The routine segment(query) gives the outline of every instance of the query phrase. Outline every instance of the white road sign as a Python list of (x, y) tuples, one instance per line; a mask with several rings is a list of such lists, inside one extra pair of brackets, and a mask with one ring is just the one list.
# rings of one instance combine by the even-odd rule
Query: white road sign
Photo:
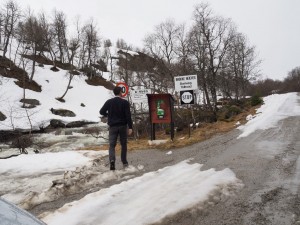
[(188, 75), (184, 76), (180, 76), (174, 77), (175, 89), (177, 91), (191, 90), (195, 90), (198, 89), (197, 76), (198, 75)]
[(138, 103), (147, 102), (148, 98), (147, 100), (147, 95), (145, 94), (150, 94), (151, 92), (151, 90), (149, 89), (141, 89), (139, 90), (135, 90), (131, 91), (132, 102), (134, 103)]
[(193, 90), (189, 90), (191, 91), (182, 91), (180, 92), (181, 104), (194, 104), (194, 101)]

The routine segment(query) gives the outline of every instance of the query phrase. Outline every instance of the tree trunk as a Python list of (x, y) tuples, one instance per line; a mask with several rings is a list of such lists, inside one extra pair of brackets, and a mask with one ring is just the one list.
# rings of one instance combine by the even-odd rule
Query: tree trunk
[(10, 40), (11, 32), (9, 32), (7, 36), (6, 40), (4, 44), (3, 55), (4, 58), (7, 52), (8, 46)]
[(59, 98), (57, 99), (63, 100), (63, 99), (67, 93), (69, 89), (71, 82), (74, 76), (73, 74), (69, 73), (69, 80), (66, 90), (63, 95)]
[(32, 70), (30, 79), (30, 83), (32, 81), (35, 73), (36, 58), (36, 46), (33, 48), (35, 48), (34, 53), (33, 61), (32, 66)]

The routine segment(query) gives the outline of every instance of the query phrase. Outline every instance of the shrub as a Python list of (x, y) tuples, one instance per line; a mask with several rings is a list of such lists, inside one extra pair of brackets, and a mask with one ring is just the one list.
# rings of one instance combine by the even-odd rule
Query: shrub
[(33, 144), (33, 140), (31, 135), (23, 135), (17, 138), (12, 141), (11, 147), (16, 148), (18, 148), (19, 149), (21, 154), (26, 154), (28, 153), (26, 149), (27, 148), (32, 146)]
[(263, 99), (257, 95), (253, 95), (251, 98), (251, 106), (254, 106), (259, 105), (263, 103)]
[(229, 121), (232, 117), (237, 115), (241, 113), (242, 111), (242, 110), (239, 106), (233, 105), (229, 105), (231, 106), (227, 106), (221, 109), (219, 113), (219, 120), (225, 121)]
[(237, 115), (241, 113), (242, 112), (241, 108), (235, 105), (232, 105), (228, 107), (226, 112), (225, 115), (225, 119), (229, 119), (232, 118), (232, 117)]

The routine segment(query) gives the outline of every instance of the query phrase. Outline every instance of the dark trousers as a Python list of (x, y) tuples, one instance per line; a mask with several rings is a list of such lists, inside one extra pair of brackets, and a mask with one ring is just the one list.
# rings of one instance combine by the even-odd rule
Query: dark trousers
[(125, 126), (117, 126), (109, 127), (109, 160), (112, 161), (116, 161), (115, 152), (115, 147), (117, 143), (117, 139), (119, 135), (121, 147), (121, 160), (123, 164), (127, 164), (127, 125), (123, 125)]

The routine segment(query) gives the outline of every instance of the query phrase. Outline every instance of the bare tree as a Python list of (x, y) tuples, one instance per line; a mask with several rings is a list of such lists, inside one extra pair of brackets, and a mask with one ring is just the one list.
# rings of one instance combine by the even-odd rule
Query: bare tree
[(144, 44), (147, 51), (156, 59), (161, 61), (161, 63), (165, 63), (168, 69), (167, 74), (172, 82), (174, 82), (174, 74), (172, 70), (172, 65), (176, 57), (176, 49), (178, 49), (178, 38), (183, 27), (177, 26), (173, 20), (168, 20), (160, 24), (155, 27), (155, 31), (151, 34), (147, 35), (144, 40)]
[[(80, 21), (79, 17), (76, 18), (75, 25), (75, 35), (67, 37), (67, 26), (66, 17), (63, 12), (59, 12), (55, 10), (54, 13), (54, 18), (49, 30), (49, 34), (48, 47), (53, 64), (54, 67), (56, 67), (56, 62), (58, 58), (60, 62), (68, 63), (72, 66), (70, 69), (74, 68), (76, 62), (75, 61), (76, 56), (80, 47), (81, 34), (82, 32), (80, 25)], [(77, 61), (77, 66), (80, 67), (80, 61), (81, 60)]]
[(193, 44), (193, 55), (196, 59), (197, 70), (199, 71), (200, 81), (205, 93), (208, 106), (214, 112), (214, 116), (216, 120), (217, 102), (218, 78), (227, 52), (230, 44), (233, 38), (234, 31), (234, 27), (231, 21), (218, 16), (214, 16), (212, 11), (207, 4), (201, 4), (195, 7), (194, 16), (193, 16), (195, 23), (191, 31), (192, 42)]
[(21, 16), (21, 11), (19, 5), (13, 0), (8, 0), (4, 5), (4, 7), (1, 13), (2, 14), (1, 18), (2, 28), (1, 28), (3, 35), (3, 45), (4, 43), (3, 52), (3, 57), (5, 57), (6, 53), (7, 53), (9, 44), (11, 41), (13, 37), (17, 23)]
[(124, 39), (120, 38), (118, 38), (116, 43), (116, 47), (120, 49), (127, 50), (131, 50), (129, 51), (133, 50), (132, 46), (127, 43), (126, 42)]
[(61, 97), (57, 97), (56, 99), (62, 102), (65, 102), (64, 98), (71, 86), (71, 83), (75, 75), (74, 71), (70, 70), (72, 71), (68, 71), (66, 74), (67, 78), (68, 76), (68, 80), (69, 80), (65, 91)]
[(66, 51), (65, 51), (67, 43), (66, 35), (67, 33), (67, 27), (66, 16), (64, 12), (60, 11), (57, 11), (55, 8), (54, 13), (54, 17), (52, 25), (52, 31), (54, 34), (54, 36), (58, 50), (59, 54), (59, 60), (62, 62), (64, 62), (64, 58)]
[(235, 36), (229, 48), (229, 54), (230, 59), (229, 64), (230, 70), (233, 75), (232, 79), (234, 83), (234, 91), (236, 100), (238, 100), (241, 96), (245, 97), (246, 86), (249, 82), (255, 80), (259, 75), (259, 66), (262, 60), (259, 60), (255, 50), (255, 46), (250, 46), (246, 38), (243, 34), (239, 33), (235, 35)]
[(56, 63), (58, 56), (59, 52), (59, 48), (57, 47), (56, 38), (55, 27), (53, 25), (53, 21), (50, 21), (49, 26), (48, 37), (47, 46), (46, 46), (49, 52), (51, 59), (53, 67), (56, 68)]
[(101, 40), (99, 34), (97, 30), (97, 27), (93, 20), (92, 20), (86, 24), (83, 28), (83, 32), (85, 44), (85, 48), (87, 56), (85, 66), (89, 69), (90, 77), (94, 76), (95, 74), (94, 70), (92, 68), (92, 64), (95, 64), (98, 59), (99, 57), (100, 59), (100, 52)]
[[(198, 83), (200, 87), (203, 91), (205, 96), (206, 101), (204, 103), (209, 107), (212, 112), (213, 108), (211, 102), (209, 93), (208, 80), (208, 66), (209, 62), (208, 61), (209, 59), (207, 55), (208, 54), (207, 47), (205, 43), (204, 36), (200, 28), (199, 29), (197, 25), (194, 25), (191, 29), (189, 35), (189, 58), (193, 61), (194, 65), (194, 68), (198, 76)], [(206, 11), (206, 16), (209, 16), (211, 12), (209, 10), (207, 13)]]
[(191, 73), (193, 69), (192, 69), (190, 61), (188, 56), (190, 49), (189, 43), (188, 40), (188, 36), (185, 25), (184, 24), (180, 24), (182, 25), (179, 25), (178, 30), (176, 37), (177, 41), (177, 45), (175, 51), (178, 58), (177, 63), (177, 75), (185, 75), (190, 74), (190, 71)]
[(283, 92), (300, 92), (300, 67), (297, 67), (293, 69), (288, 73), (288, 76), (284, 79), (283, 84)]
[(109, 65), (110, 67), (110, 80), (113, 80), (114, 68), (115, 61), (111, 51), (112, 44), (110, 40), (111, 39), (106, 39), (104, 42), (104, 50), (102, 58), (104, 58), (106, 65)]
[(17, 120), (21, 118), (22, 118), (22, 116), (20, 112), (20, 109), (16, 107), (16, 106), (9, 103), (8, 106), (9, 107), (5, 110), (7, 110), (6, 115), (8, 115), (9, 120), (10, 124), (9, 125), (12, 130), (15, 130), (16, 129), (15, 125), (16, 121)]
[(71, 83), (75, 75), (78, 75), (78, 72), (74, 70), (75, 66), (74, 65), (74, 59), (77, 54), (78, 54), (78, 50), (80, 47), (80, 41), (82, 33), (82, 28), (81, 30), (79, 18), (77, 18), (76, 23), (76, 35), (75, 35), (69, 39), (71, 40), (69, 42), (68, 39), (65, 39), (66, 45), (65, 44), (65, 49), (67, 53), (67, 56), (68, 62), (71, 66), (70, 70), (67, 73), (68, 78), (69, 80), (65, 91), (61, 97), (55, 98), (63, 103), (65, 101), (64, 98), (66, 95), (71, 86)]
[[(26, 48), (30, 48), (32, 56), (32, 64), (31, 69), (30, 82), (32, 81), (35, 73), (35, 71), (37, 56), (42, 54), (48, 44), (49, 40), (49, 25), (46, 19), (46, 17), (44, 13), (40, 14), (38, 18), (32, 14), (30, 10), (29, 10), (24, 22), (19, 23), (18, 28), (18, 39), (23, 42), (27, 45)], [(22, 56), (23, 57), (25, 52), (24, 51)]]
[(4, 22), (5, 18), (3, 13), (0, 9), (0, 50), (4, 50), (2, 48), (2, 39), (3, 41), (2, 37), (4, 28)]
[(73, 69), (74, 66), (74, 59), (77, 54), (77, 50), (80, 48), (80, 39), (76, 37), (72, 37), (74, 38), (71, 38), (67, 47), (68, 49), (69, 54), (68, 55), (68, 61), (71, 65)]

